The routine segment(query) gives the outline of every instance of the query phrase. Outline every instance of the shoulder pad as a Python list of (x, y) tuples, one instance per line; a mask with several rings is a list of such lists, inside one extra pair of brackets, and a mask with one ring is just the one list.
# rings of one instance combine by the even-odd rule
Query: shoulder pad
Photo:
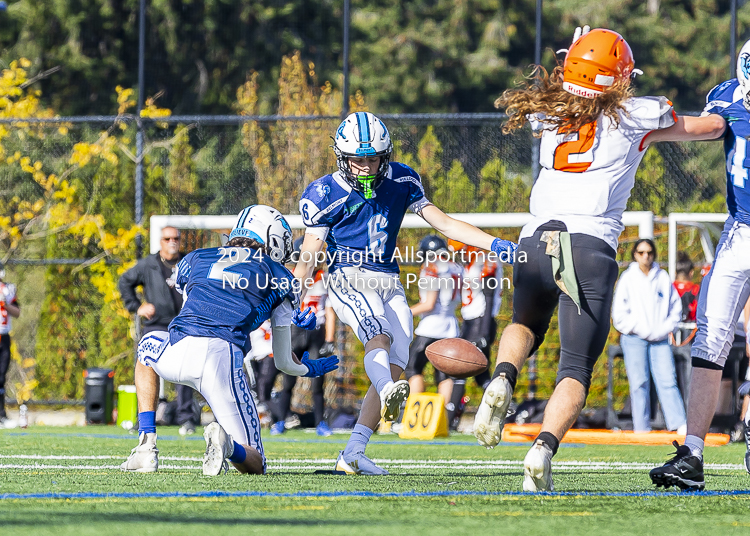
[(672, 103), (666, 97), (660, 96), (655, 97), (650, 96), (648, 97), (636, 97), (629, 99), (624, 103), (625, 113), (621, 113), (621, 122), (625, 125), (637, 130), (652, 130), (666, 128), (676, 123), (677, 119)]
[(303, 221), (306, 226), (322, 226), (329, 225), (331, 216), (335, 213), (337, 208), (344, 204), (349, 194), (336, 183), (331, 175), (326, 175), (310, 184), (305, 190), (300, 200), (299, 208)]

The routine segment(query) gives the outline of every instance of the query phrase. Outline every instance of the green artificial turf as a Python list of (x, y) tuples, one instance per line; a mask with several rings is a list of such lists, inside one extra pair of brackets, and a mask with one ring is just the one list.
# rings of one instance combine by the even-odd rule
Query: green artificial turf
[[(264, 440), (269, 466), (269, 475), (249, 477), (233, 471), (217, 477), (203, 477), (199, 465), (204, 446), (200, 432), (186, 439), (178, 437), (176, 428), (159, 428), (160, 470), (157, 474), (126, 474), (116, 468), (136, 442), (136, 437), (114, 427), (59, 428), (37, 427), (0, 432), (0, 535), (33, 535), (197, 534), (206, 536), (234, 530), (250, 534), (344, 534), (348, 536), (418, 534), (432, 535), (487, 534), (565, 535), (696, 534), (711, 536), (710, 531), (732, 534), (750, 534), (750, 493), (750, 478), (742, 466), (745, 447), (738, 444), (706, 449), (706, 463), (732, 466), (706, 468), (707, 494), (660, 492), (654, 496), (647, 469), (663, 462), (672, 453), (672, 447), (596, 446), (562, 446), (554, 460), (555, 495), (521, 494), (522, 462), (529, 445), (501, 446), (489, 451), (473, 444), (473, 436), (460, 435), (428, 442), (404, 441), (393, 435), (375, 436), (368, 449), (369, 457), (380, 459), (392, 475), (383, 477), (356, 477), (314, 473), (318, 470), (329, 470), (348, 436), (340, 433), (325, 439), (298, 430)], [(709, 494), (721, 490), (731, 492), (723, 495)], [(50, 494), (64, 494), (63, 498), (50, 498)], [(77, 456), (101, 458), (70, 459)], [(508, 461), (501, 465), (486, 463)]]

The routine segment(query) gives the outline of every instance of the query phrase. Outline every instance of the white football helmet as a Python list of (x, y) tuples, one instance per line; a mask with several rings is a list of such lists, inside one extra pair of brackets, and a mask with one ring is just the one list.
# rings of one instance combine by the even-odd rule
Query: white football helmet
[(293, 250), (292, 243), (292, 232), (288, 223), (279, 211), (267, 205), (253, 205), (247, 207), (239, 213), (237, 222), (229, 235), (229, 240), (238, 237), (254, 239), (266, 247), (266, 252), (275, 262), (284, 263), (289, 261)]
[[(382, 182), (387, 172), (393, 146), (387, 129), (383, 122), (371, 113), (367, 112), (356, 112), (351, 114), (341, 123), (336, 132), (333, 148), (337, 158), (337, 166), (349, 184), (355, 189), (362, 192), (367, 199), (373, 197), (373, 192)], [(381, 160), (377, 173), (373, 176), (357, 176), (352, 173), (348, 158), (358, 158), (380, 156)]]
[(748, 40), (741, 49), (737, 60), (736, 75), (743, 95), (743, 99), (745, 107), (750, 110), (750, 40)]

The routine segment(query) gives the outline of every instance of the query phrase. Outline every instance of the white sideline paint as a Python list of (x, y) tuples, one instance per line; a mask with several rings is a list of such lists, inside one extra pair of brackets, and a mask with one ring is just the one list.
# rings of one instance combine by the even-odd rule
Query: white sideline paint
[[(450, 459), (432, 460), (398, 459), (373, 459), (377, 463), (391, 466), (397, 469), (520, 469), (524, 463), (519, 460), (460, 460)], [(560, 461), (553, 464), (556, 471), (605, 470), (617, 471), (622, 470), (647, 470), (654, 467), (654, 463), (590, 461)], [(334, 458), (301, 459), (297, 458), (280, 458), (268, 460), (268, 468), (279, 470), (306, 470), (329, 469), (335, 462)], [(79, 469), (102, 470), (119, 469), (119, 465), (49, 465), (36, 462), (27, 464), (0, 464), (0, 469)], [(0, 460), (85, 460), (124, 459), (124, 456), (86, 456), (0, 455)], [(708, 463), (703, 467), (714, 470), (744, 470), (744, 464), (716, 464)], [(200, 462), (203, 458), (195, 457), (176, 457), (160, 456), (161, 461), (171, 461)], [(160, 469), (199, 470), (202, 466), (186, 465), (170, 465), (160, 464)]]

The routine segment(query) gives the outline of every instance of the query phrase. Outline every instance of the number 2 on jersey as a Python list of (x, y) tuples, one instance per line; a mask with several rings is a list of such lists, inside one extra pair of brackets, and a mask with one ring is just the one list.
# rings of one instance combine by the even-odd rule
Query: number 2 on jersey
[[(579, 173), (587, 171), (593, 162), (593, 154), (585, 154), (592, 149), (595, 140), (596, 122), (591, 122), (582, 126), (576, 134), (578, 139), (563, 142), (558, 145), (554, 153), (554, 161), (553, 165), (554, 169), (562, 171)], [(561, 130), (561, 134), (566, 133)]]

